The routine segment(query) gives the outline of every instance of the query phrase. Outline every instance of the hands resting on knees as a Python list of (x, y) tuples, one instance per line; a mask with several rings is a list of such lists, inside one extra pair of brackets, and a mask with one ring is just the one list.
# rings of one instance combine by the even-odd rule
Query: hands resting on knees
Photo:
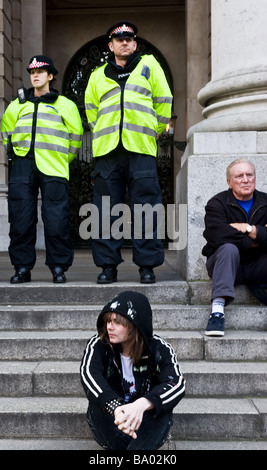
[(136, 432), (139, 428), (142, 422), (144, 412), (153, 408), (155, 406), (147, 399), (143, 397), (138, 399), (134, 402), (123, 405), (116, 408), (114, 414), (114, 421), (120, 430), (132, 437), (134, 439), (138, 438)]

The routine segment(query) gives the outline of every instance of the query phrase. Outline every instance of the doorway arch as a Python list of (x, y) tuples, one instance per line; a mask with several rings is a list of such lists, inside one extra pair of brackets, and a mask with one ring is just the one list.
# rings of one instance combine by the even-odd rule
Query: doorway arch
[[(80, 238), (79, 231), (79, 227), (82, 220), (79, 215), (79, 211), (81, 206), (92, 201), (93, 189), (93, 182), (92, 178), (93, 170), (93, 161), (91, 139), (91, 133), (87, 121), (84, 104), (84, 96), (89, 78), (93, 70), (107, 61), (111, 54), (108, 47), (107, 38), (105, 35), (94, 39), (80, 48), (74, 55), (67, 66), (64, 74), (62, 86), (62, 94), (75, 102), (79, 110), (82, 120), (84, 131), (82, 146), (80, 150), (79, 155), (70, 165), (70, 229), (73, 242), (76, 248), (90, 246), (90, 240), (85, 241)], [(162, 190), (163, 202), (165, 206), (169, 203), (173, 203), (173, 159), (172, 154), (167, 147), (158, 145), (158, 166), (159, 182)], [(138, 38), (138, 44), (137, 51), (143, 54), (153, 54), (160, 64), (164, 71), (171, 90), (173, 93), (173, 80), (170, 68), (162, 53), (150, 43), (142, 38)]]

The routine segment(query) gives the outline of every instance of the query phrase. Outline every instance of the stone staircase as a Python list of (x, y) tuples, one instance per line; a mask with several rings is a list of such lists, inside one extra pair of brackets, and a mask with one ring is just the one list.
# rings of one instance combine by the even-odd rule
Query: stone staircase
[(85, 418), (87, 401), (80, 383), (79, 368), (82, 355), (88, 339), (95, 330), (96, 319), (102, 306), (120, 290), (136, 290), (147, 295), (152, 305), (154, 314), (154, 330), (169, 340), (176, 349), (182, 371), (186, 379), (186, 396), (175, 410), (171, 436), (163, 449), (193, 450), (232, 449), (267, 449), (267, 308), (256, 303), (244, 286), (237, 288), (237, 299), (226, 311), (226, 330), (224, 338), (206, 338), (203, 334), (210, 312), (210, 282), (188, 282), (172, 280), (160, 281), (153, 285), (142, 285), (137, 282), (119, 282), (115, 284), (100, 286), (93, 282), (71, 281), (64, 285), (54, 285), (50, 282), (36, 282), (15, 286), (5, 282), (0, 283), (0, 449), (69, 450), (92, 450), (101, 448), (93, 441)]

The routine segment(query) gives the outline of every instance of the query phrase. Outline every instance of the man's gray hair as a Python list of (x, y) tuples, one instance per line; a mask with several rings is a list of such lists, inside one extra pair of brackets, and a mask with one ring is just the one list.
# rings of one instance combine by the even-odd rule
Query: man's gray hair
[(241, 163), (248, 163), (253, 169), (255, 175), (256, 175), (256, 171), (255, 166), (251, 161), (245, 158), (238, 158), (229, 164), (226, 170), (226, 175), (227, 181), (230, 180), (231, 174), (231, 170), (234, 165)]

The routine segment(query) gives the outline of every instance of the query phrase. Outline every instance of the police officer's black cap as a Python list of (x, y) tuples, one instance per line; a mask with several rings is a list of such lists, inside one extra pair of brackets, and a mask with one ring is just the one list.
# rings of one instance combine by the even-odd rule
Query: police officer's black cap
[(27, 70), (30, 74), (31, 69), (37, 69), (41, 68), (46, 70), (54, 75), (58, 74), (57, 70), (54, 66), (53, 62), (49, 57), (42, 55), (35, 55), (30, 59), (29, 64), (27, 68)]
[(123, 37), (136, 37), (138, 30), (135, 24), (126, 20), (123, 20), (112, 25), (107, 31), (107, 35), (110, 40), (114, 37), (122, 38)]

